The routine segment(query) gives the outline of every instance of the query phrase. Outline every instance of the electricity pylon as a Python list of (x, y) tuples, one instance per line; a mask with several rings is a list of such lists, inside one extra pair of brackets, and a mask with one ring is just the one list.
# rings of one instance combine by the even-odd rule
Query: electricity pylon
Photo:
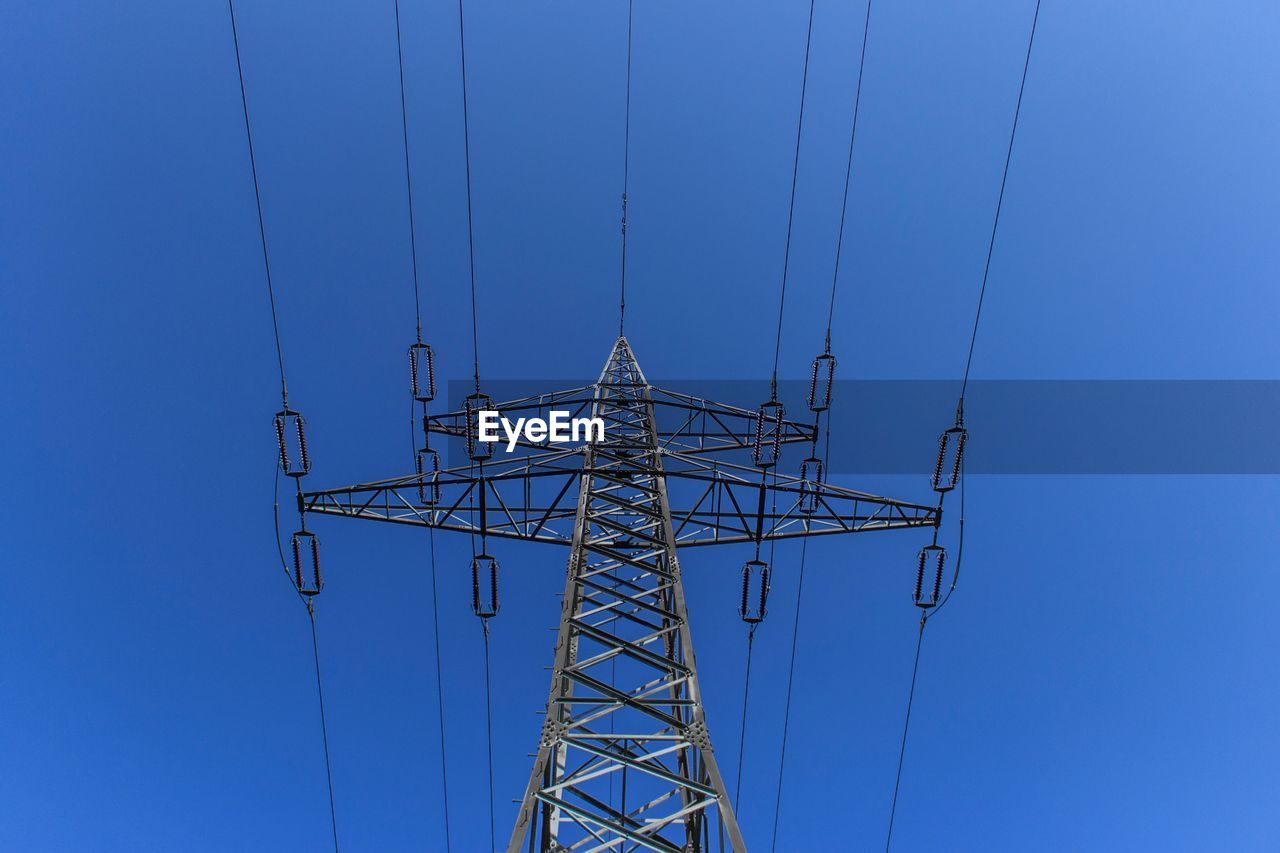
[[(765, 541), (802, 536), (938, 526), (938, 508), (903, 502), (807, 480), (718, 461), (710, 453), (751, 449), (760, 442), (758, 413), (649, 386), (625, 338), (618, 339), (596, 384), (497, 404), (504, 417), (564, 410), (605, 420), (605, 440), (552, 449), (526, 444), (519, 453), (462, 467), (300, 495), (301, 511), (464, 531), (474, 535), (558, 543), (571, 546), (551, 682), (539, 746), (506, 851), (654, 850), (664, 853), (704, 853), (725, 837), (734, 852), (746, 849), (711, 741), (703, 705), (677, 551), (680, 547)], [(475, 409), (427, 417), (428, 431), (461, 438), (474, 429)], [(813, 442), (816, 427), (780, 418), (770, 421), (768, 439), (783, 444)]]

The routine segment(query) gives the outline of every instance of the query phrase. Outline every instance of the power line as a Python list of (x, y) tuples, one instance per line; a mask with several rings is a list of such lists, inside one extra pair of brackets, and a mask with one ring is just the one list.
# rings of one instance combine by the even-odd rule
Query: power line
[(788, 273), (796, 191), (806, 91), (814, 12), (814, 0), (810, 0), (799, 111), (798, 115), (793, 170), (789, 202), (781, 286), (774, 360), (771, 383), (771, 399), (776, 400), (777, 379)]
[(404, 67), (399, 0), (395, 0), (394, 5), (402, 123), (409, 230), (410, 234), (411, 263), (413, 283), (417, 341), (422, 343), (422, 323), (420, 289), (416, 247), (416, 236), (411, 174), (409, 136), (407, 126), (407, 112)]
[(460, 63), (463, 115), (465, 175), (466, 181), (468, 252), (469, 266), (473, 343), (473, 364), (475, 388), (479, 391), (478, 325), (477, 310), (472, 193), (471, 164), (469, 144), (469, 122), (465, 43), (464, 5), (463, 0), (458, 1), (460, 49)]
[[(956, 413), (956, 430), (960, 430), (963, 443), (963, 409), (994, 247), (1011, 160), (1037, 27), (1041, 1), (1036, 0), (1011, 128), (988, 246)], [(949, 600), (956, 587), (963, 555), (964, 501), (963, 444), (959, 445), (956, 458), (956, 471), (961, 500), (956, 564), (951, 583), (944, 597), (921, 616), (906, 710), (904, 716), (903, 732), (886, 837), (886, 853), (890, 847), (906, 749), (910, 718), (925, 628), (929, 619)], [(939, 502), (940, 513), (945, 491), (940, 491)], [(945, 443), (940, 450), (940, 464), (945, 448)], [(936, 546), (937, 532), (935, 527), (934, 540)]]
[(266, 281), (269, 299), (282, 396), (287, 408), (287, 389), (277, 309), (272, 280), (261, 196), (249, 114), (234, 5), (233, 0), (228, 0), (228, 4), (242, 104), (243, 113), (253, 182)]
[(868, 0), (864, 20), (864, 28), (855, 93), (852, 121), (840, 218), (835, 251), (835, 259), (825, 338), (825, 351), (829, 353), (836, 295), (851, 180), (855, 139), (859, 113), (861, 92), (864, 74), (872, 1)]
[[(301, 416), (289, 409), (279, 320), (272, 279), (258, 172), (256, 162), (234, 3), (228, 0), (228, 7), (251, 171), (265, 274), (281, 388), (282, 410), (276, 417), (276, 426), (279, 438), (282, 464), (288, 465), (288, 454), (285, 443), (284, 423), (293, 417), (298, 434), (301, 470), (299, 475), (294, 477), (300, 508), (302, 493), (300, 478), (309, 469)], [(295, 589), (306, 604), (309, 620), (313, 651), (332, 832), (335, 853), (339, 850), (339, 845), (329, 743), (315, 618), (314, 603), (302, 588), (301, 567), (299, 563)], [(277, 465), (273, 509), (277, 549), (286, 573), (288, 568), (280, 538), (278, 511), (278, 479), (281, 467)], [(301, 562), (298, 553), (298, 536), (306, 535), (305, 522), (300, 533), (294, 535), (295, 562)], [(315, 593), (320, 591), (320, 579), (318, 556), (315, 556)]]
[(484, 654), (485, 695), (486, 711), (486, 738), (488, 761), (489, 826), (491, 839), (491, 849), (496, 849), (493, 757), (492, 734), (491, 687), (490, 664), (489, 631), (489, 619), (482, 619)]
[(624, 156), (621, 228), (621, 259), (619, 337), (623, 335), (625, 319), (625, 293), (627, 261), (627, 225), (629, 174), (629, 149), (632, 54), (633, 10), (634, 0), (628, 0), (625, 113), (624, 134)]
[(327, 726), (317, 635), (313, 602), (308, 598), (307, 607), (310, 624), (320, 714), (321, 720), (326, 772), (334, 847), (335, 853), (339, 850), (338, 836), (329, 744), (327, 734)]
[[(869, 29), (871, 2), (868, 0), (864, 21), (864, 28), (856, 87), (840, 220), (836, 246), (835, 262), (823, 352), (830, 354), (831, 332), (841, 250), (846, 218), (861, 91)], [(798, 634), (802, 611), (802, 596), (807, 547), (807, 538), (801, 552), (799, 578), (791, 644), (782, 741), (774, 815), (772, 844), (775, 848), (785, 770), (785, 758), (791, 706), (795, 661), (798, 644)], [(815, 428), (812, 453), (816, 452), (821, 413), (820, 409), (815, 416)], [(829, 459), (830, 428), (830, 413), (828, 409), (828, 427), (825, 438), (824, 458)], [(815, 361), (814, 384), (818, 382), (817, 363)], [(799, 149), (799, 138), (797, 138), (797, 158)], [(777, 355), (775, 351), (775, 372)]]
[(987, 285), (1003, 200), (1020, 113), (1040, 9), (1040, 0), (1037, 0), (1025, 57), (1012, 126), (1004, 163), (999, 191), (976, 310), (961, 389), (960, 398), (962, 402), (967, 389), (974, 350)]
[(431, 601), (434, 635), (435, 666), (438, 712), (444, 823), (446, 843), (446, 852), (451, 850), (448, 791), (447, 765), (445, 749), (446, 742), (444, 716), (444, 701), (441, 670), (440, 638), (434, 528), (429, 533), (430, 568), (432, 591)]
[(740, 727), (739, 750), (739, 757), (735, 785), (733, 806), (736, 813), (739, 805), (743, 767), (745, 763), (745, 736), (747, 724), (747, 715), (754, 635), (759, 623), (750, 624), (747, 635), (747, 649), (743, 696), (743, 708)]
[(922, 615), (919, 628), (908, 697), (898, 761), (888, 829), (886, 836), (886, 853), (890, 846), (893, 827), (905, 753), (910, 716), (912, 707), (922, 644), (927, 617)]
[[(434, 646), (435, 680), (436, 684), (440, 758), (440, 768), (443, 803), (443, 826), (447, 851), (451, 851), (451, 844), (449, 820), (449, 805), (443, 694), (437, 583), (437, 573), (434, 534), (434, 528), (429, 528), (429, 563), (431, 583), (431, 604)], [(416, 455), (416, 419), (414, 415), (414, 400), (410, 400), (410, 417), (411, 447)]]
[(771, 850), (776, 850), (776, 844), (784, 777), (786, 753), (797, 647), (805, 572), (808, 537), (802, 541), (798, 580), (788, 674), (778, 778), (775, 801), (771, 842)]
[[(416, 247), (416, 234), (413, 199), (403, 50), (399, 0), (394, 1), (397, 54), (399, 75), (408, 219), (414, 299), (417, 350), (423, 349), (420, 283)], [(439, 621), (434, 529), (430, 529), (429, 542), (432, 620), (434, 639), (434, 656), (440, 759), (440, 770), (443, 805), (443, 825), (446, 851), (451, 850), (448, 786)], [(410, 399), (411, 449), (416, 458), (417, 452), (414, 399)], [(428, 354), (427, 373), (427, 385), (430, 396), (435, 393), (434, 367)], [(423, 366), (416, 362), (416, 350), (413, 365), (415, 398), (421, 390), (418, 386), (418, 372)], [(425, 430), (426, 424), (427, 403), (424, 398), (422, 405)], [(419, 471), (423, 472), (423, 466), (419, 463)]]

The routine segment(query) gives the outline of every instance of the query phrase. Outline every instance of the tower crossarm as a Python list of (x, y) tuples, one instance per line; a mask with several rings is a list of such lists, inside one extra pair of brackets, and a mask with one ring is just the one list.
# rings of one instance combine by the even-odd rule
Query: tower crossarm
[(674, 533), (680, 547), (761, 541), (819, 535), (937, 526), (940, 520), (939, 509), (814, 481), (711, 460), (693, 454), (665, 453), (664, 458)]
[[(688, 454), (701, 454), (737, 450), (748, 451), (752, 448), (756, 430), (757, 411), (655, 387), (650, 387), (659, 445), (664, 451)], [(783, 419), (778, 427), (778, 439), (781, 444), (812, 443), (817, 428), (810, 424)]]
[(571, 543), (577, 502), (577, 486), (582, 474), (582, 450), (573, 449), (510, 457), (500, 461), (448, 469), (433, 474), (408, 476), (301, 494), (299, 499), (302, 512), (437, 528), (500, 537), (563, 544)]
[[(452, 468), (427, 476), (413, 475), (306, 493), (300, 499), (303, 512), (421, 526), (514, 539), (568, 545), (572, 543), (579, 480), (583, 472), (583, 451), (577, 448), (512, 457), (484, 464)], [(711, 460), (703, 455), (662, 452), (672, 508), (673, 531), (679, 547), (728, 544), (810, 536), (936, 526), (940, 521), (937, 508), (784, 475), (762, 474), (756, 469)], [(604, 467), (597, 471), (599, 503), (625, 505), (616, 493), (636, 487), (629, 475)], [(599, 455), (623, 464), (626, 458), (604, 447)], [(611, 521), (603, 515), (600, 523), (607, 526)]]

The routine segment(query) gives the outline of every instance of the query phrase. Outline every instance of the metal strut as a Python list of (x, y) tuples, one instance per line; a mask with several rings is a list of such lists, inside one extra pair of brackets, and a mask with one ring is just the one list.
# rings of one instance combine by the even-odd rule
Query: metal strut
[[(537, 850), (641, 848), (658, 851), (701, 851), (709, 827), (723, 828), (734, 851), (746, 850), (710, 740), (701, 698), (652, 407), (647, 385), (625, 339), (619, 339), (597, 385), (592, 415), (606, 419), (606, 441), (585, 448), (572, 547), (545, 722), (539, 747), (507, 850), (518, 853), (531, 838)], [(610, 777), (625, 778), (625, 798), (615, 800), (609, 792)]]

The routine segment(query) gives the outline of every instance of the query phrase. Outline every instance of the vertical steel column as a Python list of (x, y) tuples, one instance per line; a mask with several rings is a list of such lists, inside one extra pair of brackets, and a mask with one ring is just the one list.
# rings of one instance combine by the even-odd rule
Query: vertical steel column
[(618, 339), (596, 386), (593, 415), (606, 421), (606, 440), (584, 448), (584, 462), (546, 716), (535, 760), (508, 847), (508, 853), (645, 849), (670, 853), (702, 853), (705, 840), (723, 832), (735, 852), (746, 850), (709, 737), (700, 692), (649, 387), (624, 337)]

